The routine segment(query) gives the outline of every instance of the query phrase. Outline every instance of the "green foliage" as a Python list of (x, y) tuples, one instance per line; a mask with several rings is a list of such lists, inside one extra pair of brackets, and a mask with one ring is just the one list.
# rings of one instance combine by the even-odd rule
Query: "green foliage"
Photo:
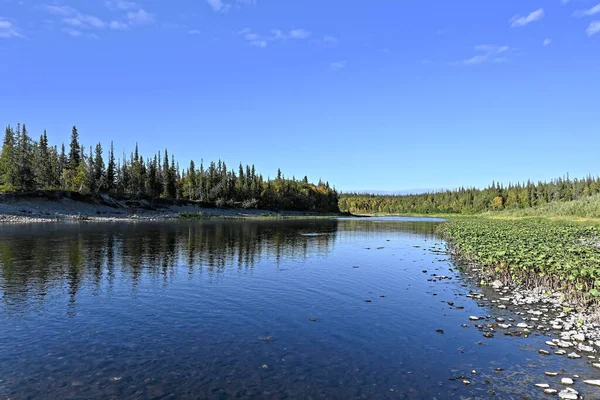
[(514, 277), (529, 277), (534, 276), (560, 288), (595, 297), (600, 296), (600, 227), (527, 220), (505, 220), (481, 218), (462, 218), (442, 225), (440, 231), (452, 244), (461, 256), (485, 267), (492, 267), (501, 272)]
[[(600, 178), (589, 176), (583, 179), (572, 179), (567, 176), (547, 182), (516, 184), (510, 184), (506, 187), (495, 183), (484, 189), (467, 188), (414, 195), (392, 195), (342, 194), (340, 198), (340, 210), (355, 213), (419, 214), (472, 214), (486, 212), (515, 215), (563, 215), (600, 217)], [(589, 203), (585, 201), (594, 196), (598, 197)], [(581, 203), (571, 203), (575, 200)]]
[(105, 168), (102, 145), (98, 143), (86, 156), (76, 126), (72, 129), (68, 155), (62, 143), (60, 154), (56, 147), (49, 147), (46, 131), (37, 143), (29, 138), (25, 126), (18, 125), (16, 131), (7, 127), (0, 157), (0, 191), (25, 191), (37, 189), (58, 189), (75, 191), (86, 194), (108, 193), (118, 196), (145, 198), (187, 199), (215, 205), (220, 207), (268, 208), (274, 210), (303, 210), (333, 212), (338, 212), (338, 193), (326, 183), (311, 184), (306, 177), (301, 181), (286, 179), (279, 169), (275, 180), (266, 180), (256, 171), (254, 166), (240, 164), (237, 172), (228, 169), (224, 161), (211, 162), (207, 169), (201, 162), (199, 169), (192, 160), (186, 170), (181, 170), (173, 155), (169, 159), (169, 152), (165, 149), (163, 158), (160, 153), (146, 160), (140, 155), (138, 145), (128, 158), (125, 154), (116, 161), (112, 141)]

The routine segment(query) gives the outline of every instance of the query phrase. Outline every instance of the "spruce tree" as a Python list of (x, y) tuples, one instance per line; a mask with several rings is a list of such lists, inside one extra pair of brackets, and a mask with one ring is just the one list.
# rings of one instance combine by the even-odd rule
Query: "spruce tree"
[(2, 148), (0, 155), (0, 186), (5, 190), (14, 190), (16, 177), (15, 162), (15, 141), (14, 132), (10, 125), (6, 127)]
[(114, 146), (111, 140), (111, 146), (109, 156), (108, 164), (106, 172), (106, 187), (107, 191), (111, 192), (114, 188), (116, 175), (116, 169), (114, 153)]
[(105, 170), (104, 160), (102, 156), (103, 151), (100, 141), (96, 145), (94, 155), (94, 165), (93, 176), (97, 190), (101, 191), (105, 189), (106, 183), (104, 178)]
[(69, 156), (68, 160), (69, 168), (75, 171), (79, 165), (81, 161), (81, 150), (79, 142), (79, 135), (76, 126), (73, 126), (72, 130), (70, 146)]
[(16, 187), (19, 190), (23, 190), (27, 191), (35, 188), (35, 178), (32, 163), (33, 145), (27, 131), (25, 124), (23, 124), (19, 138), (16, 156), (16, 161), (18, 170), (17, 174)]

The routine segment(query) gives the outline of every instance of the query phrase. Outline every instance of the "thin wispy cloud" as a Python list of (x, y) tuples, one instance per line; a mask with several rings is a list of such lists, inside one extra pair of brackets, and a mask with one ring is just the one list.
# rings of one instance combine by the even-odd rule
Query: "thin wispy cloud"
[(229, 10), (230, 6), (224, 3), (223, 0), (206, 0), (209, 6), (216, 12), (226, 12)]
[(294, 29), (289, 32), (289, 37), (293, 39), (305, 39), (309, 37), (310, 36), (310, 32), (308, 32), (302, 29)]
[(130, 26), (139, 26), (146, 25), (150, 24), (154, 22), (154, 16), (142, 9), (135, 11), (129, 11), (127, 14), (127, 19)]
[(236, 33), (240, 36), (250, 45), (256, 47), (263, 48), (267, 47), (269, 43), (280, 41), (285, 41), (290, 39), (295, 40), (300, 40), (307, 39), (311, 33), (303, 29), (293, 29), (286, 33), (278, 29), (272, 29), (268, 35), (259, 34), (247, 28)]
[(226, 2), (225, 0), (206, 0), (206, 2), (211, 9), (215, 12), (220, 13), (226, 13), (235, 8), (240, 9), (243, 7), (255, 7), (257, 4), (257, 0), (238, 0)]
[(106, 1), (105, 2), (105, 6), (110, 9), (113, 10), (123, 10), (125, 11), (134, 9), (138, 8), (138, 7), (137, 3), (131, 1), (119, 0), (108, 0)]
[(573, 16), (577, 17), (581, 17), (592, 16), (600, 13), (600, 4), (597, 5), (587, 10), (578, 10), (574, 12)]
[(79, 37), (83, 35), (83, 32), (79, 30), (71, 28), (63, 28), (62, 31), (67, 34), (73, 37)]
[(62, 22), (67, 25), (79, 29), (102, 29), (106, 27), (106, 23), (101, 19), (95, 16), (79, 12), (77, 9), (67, 6), (62, 6), (48, 5), (43, 8), (52, 14), (62, 17)]
[(599, 33), (600, 33), (600, 21), (593, 21), (589, 26), (586, 31), (587, 35), (591, 37)]
[(344, 69), (346, 66), (347, 62), (345, 61), (337, 61), (339, 62), (334, 62), (330, 64), (330, 69), (334, 71), (338, 71)]
[(326, 36), (319, 42), (326, 47), (334, 47), (338, 45), (339, 41), (336, 37), (332, 36)]
[(540, 9), (534, 11), (530, 13), (526, 16), (516, 15), (512, 17), (508, 22), (511, 23), (511, 27), (520, 27), (525, 26), (533, 22), (541, 20), (545, 15), (544, 11), (541, 7)]
[(197, 29), (190, 29), (192, 30), (188, 30), (188, 34), (191, 35), (200, 35), (201, 33), (201, 31)]
[(470, 58), (460, 61), (454, 64), (470, 66), (471, 65), (478, 65), (487, 62), (495, 62), (500, 63), (510, 61), (506, 56), (510, 49), (508, 46), (504, 46), (492, 45), (487, 44), (485, 45), (481, 45), (475, 46), (475, 50), (479, 53)]
[[(60, 21), (64, 26), (62, 30), (65, 33), (73, 37), (79, 37), (84, 35), (84, 31), (102, 30), (107, 29), (117, 31), (121, 31), (140, 26), (152, 24), (154, 21), (154, 15), (149, 13), (143, 9), (135, 2), (123, 0), (109, 0), (104, 3), (109, 10), (122, 13), (121, 18), (112, 20), (105, 20), (99, 17), (82, 12), (77, 9), (68, 6), (48, 5), (41, 7), (49, 13), (60, 17)], [(87, 33), (88, 37), (98, 38), (97, 34), (91, 33)]]
[(552, 39), (548, 38), (546, 38), (543, 42), (543, 46), (547, 46), (551, 44), (552, 43)]
[(5, 19), (1, 18), (0, 19), (0, 38), (6, 39), (13, 38), (20, 38), (24, 37), (19, 31), (14, 23)]

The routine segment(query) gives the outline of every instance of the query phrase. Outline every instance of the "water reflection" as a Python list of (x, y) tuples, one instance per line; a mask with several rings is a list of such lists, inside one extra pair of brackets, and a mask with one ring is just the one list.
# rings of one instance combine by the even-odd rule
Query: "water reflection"
[(166, 286), (177, 268), (185, 267), (191, 275), (197, 271), (209, 277), (222, 272), (228, 267), (247, 271), (263, 260), (269, 260), (278, 266), (284, 258), (304, 259), (312, 255), (324, 254), (333, 251), (338, 224), (335, 220), (316, 223), (308, 221), (286, 222), (236, 222), (224, 221), (197, 223), (161, 223), (30, 226), (5, 226), (0, 233), (0, 290), (6, 306), (15, 306), (34, 299), (43, 300), (47, 293), (64, 284), (68, 286), (69, 302), (74, 303), (81, 285), (92, 284), (98, 292), (104, 283), (113, 284), (117, 275), (126, 280), (135, 288), (143, 275), (161, 278)]

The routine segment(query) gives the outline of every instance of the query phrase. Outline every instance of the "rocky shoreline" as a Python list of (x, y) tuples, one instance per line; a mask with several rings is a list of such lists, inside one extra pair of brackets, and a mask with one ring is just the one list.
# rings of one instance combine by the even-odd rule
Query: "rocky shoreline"
[(83, 222), (116, 222), (139, 221), (159, 221), (179, 219), (183, 216), (203, 218), (244, 218), (315, 217), (322, 215), (316, 212), (290, 211), (277, 212), (268, 210), (233, 208), (224, 209), (204, 207), (200, 204), (195, 204), (191, 202), (181, 202), (170, 204), (156, 204), (143, 200), (127, 201), (114, 199), (104, 195), (98, 199), (84, 201), (67, 197), (59, 196), (55, 198), (48, 196), (30, 196), (25, 198), (0, 198), (0, 223), (14, 223)]
[[(459, 266), (465, 276), (472, 281), (477, 282), (481, 290), (471, 292), (465, 296), (474, 300), (482, 307), (488, 307), (496, 316), (488, 315), (482, 316), (474, 315), (469, 317), (469, 323), (464, 323), (463, 327), (473, 326), (481, 332), (483, 337), (488, 338), (502, 335), (526, 338), (533, 334), (549, 336), (549, 340), (545, 341), (545, 347), (538, 349), (539, 357), (564, 357), (568, 359), (586, 359), (591, 372), (598, 371), (598, 373), (585, 376), (570, 373), (564, 368), (560, 371), (545, 371), (546, 380), (533, 385), (546, 395), (557, 395), (561, 399), (583, 399), (577, 388), (585, 386), (588, 390), (593, 387), (600, 387), (600, 326), (597, 309), (591, 307), (581, 308), (566, 299), (563, 293), (552, 291), (542, 287), (529, 288), (513, 283), (508, 283), (497, 280), (486, 282), (490, 273), (478, 265), (458, 261), (454, 250), (450, 249), (449, 254), (455, 257), (455, 265)], [(472, 384), (466, 377), (461, 377), (466, 385)], [(508, 317), (499, 316), (508, 314), (512, 315)]]

